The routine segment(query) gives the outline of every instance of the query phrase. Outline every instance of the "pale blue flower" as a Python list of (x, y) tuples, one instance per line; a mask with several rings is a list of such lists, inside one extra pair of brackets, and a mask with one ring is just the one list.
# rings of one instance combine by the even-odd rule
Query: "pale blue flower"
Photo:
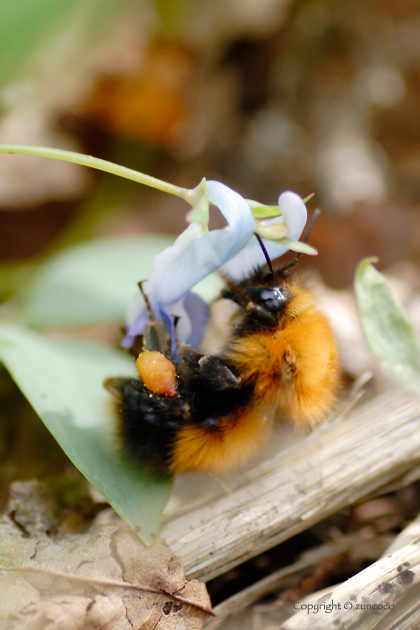
[[(178, 339), (198, 347), (207, 321), (208, 307), (199, 297), (189, 292), (202, 279), (222, 266), (234, 278), (245, 277), (253, 267), (265, 264), (265, 258), (254, 235), (256, 226), (250, 207), (243, 197), (222, 183), (210, 180), (207, 184), (208, 201), (219, 208), (228, 224), (225, 228), (203, 232), (203, 226), (194, 222), (178, 237), (173, 245), (154, 258), (148, 280), (142, 284), (156, 318), (165, 322), (171, 335), (174, 356), (176, 352), (173, 317), (179, 318), (176, 333)], [(306, 208), (301, 198), (294, 193), (286, 192), (280, 196), (279, 203), (282, 216), (262, 223), (285, 222), (289, 230), (287, 235), (290, 240), (298, 240), (306, 222)], [(140, 292), (129, 306), (126, 319), (127, 333), (122, 343), (123, 347), (130, 348), (138, 334), (142, 334), (149, 315)], [(286, 245), (264, 240), (270, 257), (276, 258), (288, 250)]]
[[(204, 306), (198, 307), (200, 298), (195, 296), (196, 310), (200, 312), (199, 323), (191, 317), (191, 308), (189, 315), (189, 327), (186, 321), (186, 300), (191, 304), (192, 297), (188, 298), (189, 292), (199, 281), (224, 264), (244, 248), (251, 238), (255, 229), (255, 223), (251, 210), (243, 197), (220, 182), (208, 181), (207, 185), (209, 201), (219, 208), (228, 223), (226, 228), (204, 232), (202, 226), (194, 222), (178, 237), (173, 245), (154, 258), (148, 280), (143, 285), (156, 318), (164, 320), (171, 329), (172, 317), (178, 315), (184, 320), (177, 331), (177, 338), (191, 343), (199, 338), (204, 330)], [(139, 293), (129, 308), (127, 314), (127, 333), (122, 343), (123, 347), (130, 348), (136, 336), (143, 333), (148, 317), (143, 298)]]

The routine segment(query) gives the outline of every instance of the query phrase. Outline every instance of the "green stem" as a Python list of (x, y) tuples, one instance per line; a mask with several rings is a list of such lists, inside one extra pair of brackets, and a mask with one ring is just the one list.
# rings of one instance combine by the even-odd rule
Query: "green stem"
[(96, 158), (70, 151), (37, 146), (27, 145), (0, 143), (0, 153), (21, 154), (37, 156), (47, 158), (70, 162), (104, 171), (162, 191), (182, 198), (191, 204), (193, 198), (192, 190), (176, 186), (153, 177), (99, 158)]

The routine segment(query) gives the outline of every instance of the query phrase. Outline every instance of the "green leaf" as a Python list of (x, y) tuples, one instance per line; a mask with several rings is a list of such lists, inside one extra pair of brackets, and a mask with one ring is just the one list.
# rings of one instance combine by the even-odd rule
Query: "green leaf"
[(146, 235), (98, 239), (76, 245), (57, 254), (44, 264), (28, 292), (24, 295), (23, 322), (31, 326), (85, 326), (101, 323), (123, 322), (126, 308), (130, 300), (137, 290), (137, 283), (147, 277), (153, 258), (164, 249), (173, 243), (175, 237), (168, 235)]
[(411, 324), (402, 306), (394, 296), (380, 273), (372, 266), (371, 262), (377, 262), (372, 258), (366, 258), (360, 262), (357, 268), (355, 278), (355, 289), (362, 326), (368, 343), (386, 375), (397, 385), (403, 388), (420, 394), (420, 341), (416, 336)]
[(120, 515), (148, 545), (153, 541), (153, 535), (158, 532), (161, 515), (170, 493), (171, 481), (169, 477), (149, 474), (129, 462), (120, 451), (116, 443), (112, 417), (112, 401), (102, 384), (105, 378), (111, 376), (129, 376), (134, 374), (133, 363), (124, 353), (103, 345), (71, 340), (55, 340), (47, 339), (16, 325), (0, 323), (0, 358), (23, 393), (74, 464), (109, 502)]

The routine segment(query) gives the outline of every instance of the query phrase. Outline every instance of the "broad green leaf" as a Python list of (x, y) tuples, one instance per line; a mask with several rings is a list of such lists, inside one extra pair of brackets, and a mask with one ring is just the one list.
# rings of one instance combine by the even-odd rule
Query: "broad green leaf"
[[(57, 254), (44, 264), (28, 290), (23, 297), (23, 306), (22, 321), (29, 326), (42, 327), (54, 326), (63, 327), (87, 326), (103, 323), (123, 323), (126, 307), (138, 288), (136, 283), (147, 278), (153, 258), (174, 241), (174, 236), (161, 234), (151, 235), (106, 238), (94, 240), (76, 245)], [(198, 284), (194, 291), (207, 301), (215, 298), (223, 283), (216, 274), (212, 274)]]
[(111, 376), (129, 376), (134, 374), (133, 363), (124, 353), (103, 345), (71, 340), (55, 340), (47, 339), (16, 325), (0, 323), (0, 358), (23, 393), (74, 464), (109, 502), (120, 515), (137, 533), (148, 544), (152, 542), (154, 534), (158, 532), (161, 515), (170, 493), (171, 481), (169, 477), (149, 474), (127, 461), (116, 444), (112, 418), (112, 407), (110, 396), (102, 385), (105, 378)]
[(420, 394), (420, 341), (416, 336), (411, 324), (402, 306), (393, 295), (383, 277), (370, 263), (377, 259), (368, 258), (361, 261), (357, 267), (355, 279), (355, 288), (361, 322), (368, 343), (386, 375), (397, 385)]
[(123, 322), (127, 305), (137, 289), (137, 283), (147, 278), (153, 257), (173, 243), (175, 237), (167, 235), (147, 235), (97, 239), (79, 244), (63, 251), (53, 257), (43, 265), (26, 295), (23, 312), (23, 320), (26, 324), (34, 326), (84, 326), (100, 323)]

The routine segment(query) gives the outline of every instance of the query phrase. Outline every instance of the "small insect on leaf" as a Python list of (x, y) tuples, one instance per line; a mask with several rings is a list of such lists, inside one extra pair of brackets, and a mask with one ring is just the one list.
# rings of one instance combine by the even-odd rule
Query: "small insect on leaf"
[(384, 278), (372, 265), (378, 259), (372, 258), (366, 258), (360, 262), (357, 268), (355, 278), (355, 289), (360, 318), (365, 336), (370, 348), (377, 359), (387, 377), (400, 387), (420, 394), (420, 340), (416, 335), (404, 309), (392, 293)]

